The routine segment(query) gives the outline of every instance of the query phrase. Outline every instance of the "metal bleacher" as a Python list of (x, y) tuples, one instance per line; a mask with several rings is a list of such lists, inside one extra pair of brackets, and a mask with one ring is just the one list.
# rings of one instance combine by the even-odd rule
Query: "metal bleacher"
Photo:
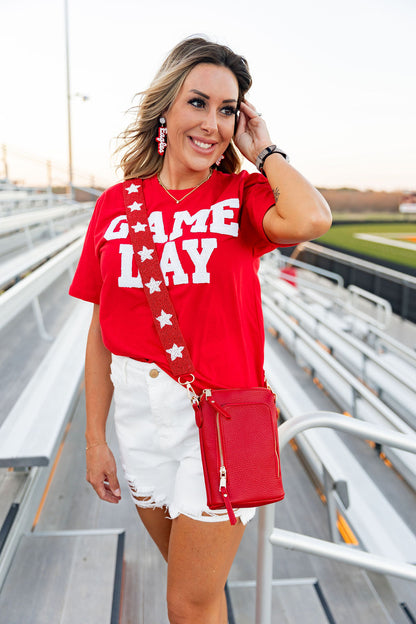
[[(0, 621), (6, 623), (29, 621), (26, 614), (37, 611), (40, 622), (55, 622), (59, 610), (61, 622), (92, 621), (91, 612), (102, 621), (117, 622), (120, 602), (119, 586), (123, 553), (124, 534), (123, 530), (33, 532), (35, 519), (51, 478), (82, 388), (86, 338), (91, 312), (89, 303), (67, 301), (59, 331), (53, 337), (44, 321), (40, 299), (46, 299), (64, 280), (68, 282), (80, 253), (92, 206), (91, 202), (58, 201), (56, 206), (50, 193), (29, 195), (20, 189), (7, 191), (7, 197), (0, 195), (1, 212), (0, 223), (0, 329), (4, 338), (13, 324), (27, 322), (32, 308), (38, 332), (38, 341), (44, 341), (43, 354), (23, 387), (14, 375), (15, 403), (0, 419), (0, 588)], [(81, 598), (86, 592), (100, 597), (99, 606)], [(24, 593), (25, 603), (13, 598), (15, 591)], [(3, 339), (3, 356), (7, 355), (7, 340)], [(95, 588), (92, 579), (98, 579)]]
[[(310, 300), (310, 292), (277, 279), (279, 269), (271, 256), (264, 263), (262, 274), (264, 313), (267, 321), (284, 341), (300, 366), (307, 367), (319, 381), (341, 410), (363, 420), (413, 436), (415, 435), (416, 415), (414, 407), (416, 403), (416, 352), (406, 349), (407, 361), (403, 357), (403, 353), (399, 354), (385, 346), (382, 352), (351, 334), (351, 326), (354, 322), (349, 306), (344, 314), (336, 296), (331, 301), (328, 297), (324, 306)], [(416, 491), (416, 458), (400, 450), (386, 448), (385, 454)], [(361, 314), (359, 320), (362, 336), (366, 335)], [(378, 296), (375, 304), (380, 303)], [(382, 335), (379, 329), (380, 340)]]
[[(291, 261), (273, 253), (262, 259), (260, 272), (266, 332), (265, 366), (268, 379), (277, 394), (281, 417), (282, 458), (287, 496), (283, 503), (262, 509), (249, 527), (230, 574), (230, 594), (238, 624), (304, 623), (407, 624), (415, 612), (416, 542), (414, 523), (416, 481), (415, 388), (416, 356), (413, 349), (390, 336), (391, 308), (382, 298), (344, 288), (341, 277), (299, 262), (291, 277), (281, 270)], [(83, 455), (83, 428), (85, 413), (82, 380), (85, 343), (91, 306), (65, 296), (82, 243), (92, 204), (63, 201), (58, 206), (50, 196), (31, 201), (23, 189), (8, 190), (0, 217), (0, 333), (7, 364), (2, 368), (7, 398), (0, 412), (0, 624), (99, 623), (167, 624), (164, 602), (165, 566), (128, 500), (127, 485), (121, 484), (123, 501), (117, 507), (100, 502), (85, 482)], [(114, 450), (114, 430), (110, 419), (108, 430), (109, 443)], [(256, 542), (258, 546), (257, 577), (254, 569)], [(272, 616), (271, 598), (280, 615)], [(59, 309), (58, 321), (49, 311)], [(275, 557), (271, 545), (281, 547)], [(374, 449), (364, 440), (375, 440)], [(325, 561), (316, 564), (317, 554)], [(353, 442), (347, 432), (358, 436)]]
[[(271, 620), (271, 589), (272, 585), (271, 544), (343, 561), (370, 569), (373, 564), (380, 573), (394, 574), (416, 581), (416, 542), (415, 525), (405, 521), (381, 482), (377, 483), (337, 430), (350, 427), (351, 433), (376, 442), (379, 454), (389, 459), (414, 492), (416, 488), (416, 463), (415, 406), (416, 353), (403, 345), (399, 345), (382, 331), (391, 319), (388, 303), (365, 292), (366, 311), (356, 309), (348, 303), (349, 293), (342, 288), (342, 278), (323, 271), (317, 280), (320, 270), (302, 263), (299, 272), (284, 270), (294, 262), (282, 260), (277, 252), (263, 259), (261, 271), (265, 323), (270, 335), (266, 335), (265, 365), (268, 381), (277, 393), (279, 407), (285, 423), (281, 427), (283, 447), (297, 430), (294, 442), (326, 501), (329, 530), (333, 546), (310, 537), (273, 528), (273, 515), (266, 509), (261, 511), (257, 582), (257, 624), (269, 624)], [(298, 374), (276, 347), (277, 338), (280, 349), (292, 354), (294, 367), (304, 369), (334, 406), (331, 411), (320, 411), (321, 397), (312, 394)], [(357, 550), (356, 555), (342, 545), (342, 524), (344, 520)], [(372, 346), (366, 340), (375, 326), (377, 339)], [(320, 422), (324, 428), (315, 428), (314, 420)], [(296, 426), (303, 418), (304, 426)], [(367, 429), (366, 436), (359, 429)], [(374, 305), (368, 309), (369, 300)]]

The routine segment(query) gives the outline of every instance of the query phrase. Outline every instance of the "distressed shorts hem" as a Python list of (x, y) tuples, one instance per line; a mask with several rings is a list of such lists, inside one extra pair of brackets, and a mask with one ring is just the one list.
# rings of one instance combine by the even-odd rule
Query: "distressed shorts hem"
[[(181, 509), (177, 506), (168, 504), (165, 497), (154, 497), (150, 491), (143, 492), (134, 494), (130, 492), (131, 498), (136, 506), (145, 509), (166, 509), (168, 513), (168, 517), (172, 520), (182, 515), (194, 520), (208, 523), (229, 521), (227, 510), (211, 510), (207, 507), (201, 511), (196, 509)], [(255, 515), (256, 508), (234, 508), (234, 513), (237, 519), (240, 518), (243, 525), (246, 525)]]

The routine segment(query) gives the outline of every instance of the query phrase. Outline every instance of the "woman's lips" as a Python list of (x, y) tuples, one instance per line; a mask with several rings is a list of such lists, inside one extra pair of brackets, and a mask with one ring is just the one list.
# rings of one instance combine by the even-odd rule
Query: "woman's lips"
[(192, 137), (189, 137), (190, 141), (191, 141), (192, 145), (198, 152), (206, 154), (211, 152), (214, 151), (216, 143), (209, 142), (204, 140)]

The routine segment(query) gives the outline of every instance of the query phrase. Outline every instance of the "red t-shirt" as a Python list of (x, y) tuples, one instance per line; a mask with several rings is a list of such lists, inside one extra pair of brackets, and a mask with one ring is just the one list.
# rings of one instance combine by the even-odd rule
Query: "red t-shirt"
[[(275, 202), (269, 183), (261, 174), (225, 174), (214, 170), (210, 179), (178, 204), (160, 186), (155, 176), (142, 182), (149, 220), (165, 280), (186, 342), (197, 373), (196, 388), (206, 388), (263, 386), (264, 331), (258, 275), (259, 257), (276, 247), (265, 235), (262, 224), (264, 215)], [(158, 337), (133, 255), (123, 200), (122, 183), (110, 188), (98, 199), (75, 275), (69, 291), (71, 295), (100, 305), (100, 320), (104, 344), (112, 353), (140, 360), (151, 360), (171, 375), (166, 355)], [(171, 191), (179, 199), (188, 191)]]

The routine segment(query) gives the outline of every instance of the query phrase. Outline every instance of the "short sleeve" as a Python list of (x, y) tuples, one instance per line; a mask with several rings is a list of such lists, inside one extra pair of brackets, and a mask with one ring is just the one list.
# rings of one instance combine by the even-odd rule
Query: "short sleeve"
[(96, 227), (102, 198), (99, 198), (95, 207), (87, 232), (82, 251), (74, 277), (69, 290), (70, 295), (83, 300), (98, 304), (100, 303), (100, 296), (102, 284), (102, 279), (99, 259), (96, 242)]
[(270, 241), (266, 235), (263, 226), (263, 220), (266, 213), (275, 203), (274, 196), (270, 185), (265, 177), (257, 172), (249, 175), (244, 179), (244, 185), (242, 203), (241, 228), (242, 234), (245, 240), (253, 247), (256, 256), (260, 256), (276, 248), (278, 245)]

